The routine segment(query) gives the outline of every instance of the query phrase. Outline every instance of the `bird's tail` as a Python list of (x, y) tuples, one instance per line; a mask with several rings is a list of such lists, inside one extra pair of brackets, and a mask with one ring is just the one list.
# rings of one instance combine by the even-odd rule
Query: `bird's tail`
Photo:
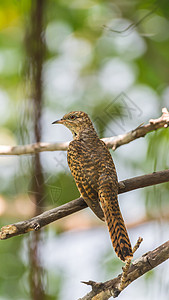
[(104, 188), (101, 188), (99, 192), (99, 197), (105, 217), (106, 221), (109, 231), (111, 240), (115, 251), (118, 257), (123, 261), (127, 261), (127, 260), (132, 258), (133, 256), (131, 244), (129, 238), (126, 227), (125, 226), (123, 218), (121, 214), (119, 206), (117, 197), (117, 193), (109, 189), (109, 183), (108, 186), (104, 186)]

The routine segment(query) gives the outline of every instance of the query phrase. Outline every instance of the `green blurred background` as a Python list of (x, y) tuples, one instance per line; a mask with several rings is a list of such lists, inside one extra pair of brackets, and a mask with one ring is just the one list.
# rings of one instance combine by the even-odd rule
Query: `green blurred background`
[[(145, 1), (49, 0), (0, 0), (0, 145), (26, 144), (41, 141), (48, 142), (67, 141), (72, 139), (71, 133), (64, 127), (51, 125), (52, 122), (71, 110), (85, 110), (91, 117), (101, 138), (121, 134), (133, 129), (152, 118), (159, 118), (162, 107), (169, 107), (169, 1)], [(91, 280), (102, 281), (112, 278), (120, 273), (122, 264), (114, 254), (105, 225), (87, 209), (48, 226), (39, 233), (32, 233), (0, 242), (0, 300), (15, 299), (45, 299), (72, 300), (84, 296), (90, 289), (79, 282)], [(35, 155), (0, 157), (0, 226), (31, 217), (53, 207), (61, 205), (80, 196), (68, 169), (65, 152), (48, 152)], [(136, 258), (168, 239), (169, 221), (169, 206), (168, 201), (169, 183), (131, 192), (120, 196), (120, 205), (129, 230), (133, 246), (140, 235), (144, 241), (137, 253)], [(169, 164), (169, 147), (168, 129), (161, 129), (112, 152), (120, 180), (151, 172), (168, 168)], [(166, 262), (130, 286), (120, 295), (121, 299), (168, 299), (168, 263)]]

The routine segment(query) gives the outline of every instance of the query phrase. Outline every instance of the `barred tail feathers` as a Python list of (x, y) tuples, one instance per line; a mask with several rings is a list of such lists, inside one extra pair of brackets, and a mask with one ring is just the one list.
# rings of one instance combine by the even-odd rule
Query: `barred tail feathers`
[(104, 184), (104, 190), (103, 187), (99, 190), (99, 197), (105, 217), (106, 221), (108, 227), (111, 240), (115, 251), (118, 257), (123, 261), (125, 261), (132, 258), (133, 256), (131, 244), (128, 235), (127, 230), (125, 226), (123, 218), (121, 214), (118, 202), (117, 195), (114, 191), (110, 190), (110, 185), (106, 186), (106, 188)]

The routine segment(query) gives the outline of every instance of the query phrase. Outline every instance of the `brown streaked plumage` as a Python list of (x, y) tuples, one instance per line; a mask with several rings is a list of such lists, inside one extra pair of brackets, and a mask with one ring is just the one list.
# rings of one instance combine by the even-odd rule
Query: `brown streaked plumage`
[(57, 123), (62, 124), (69, 128), (72, 131), (74, 139), (69, 145), (67, 154), (68, 164), (77, 186), (82, 196), (87, 204), (99, 218), (103, 220), (105, 219), (107, 224), (114, 249), (118, 257), (123, 261), (125, 261), (133, 256), (130, 241), (127, 232), (120, 210), (118, 202), (118, 182), (115, 167), (112, 158), (108, 149), (104, 142), (100, 140), (94, 128), (90, 119), (87, 114), (81, 111), (73, 111), (63, 116), (63, 118), (57, 121), (53, 122), (53, 124)]

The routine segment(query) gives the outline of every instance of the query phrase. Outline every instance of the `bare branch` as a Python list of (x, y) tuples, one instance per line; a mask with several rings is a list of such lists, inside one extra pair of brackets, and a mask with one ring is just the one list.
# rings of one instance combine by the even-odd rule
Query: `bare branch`
[[(164, 127), (168, 127), (169, 125), (169, 113), (167, 109), (163, 108), (161, 117), (157, 119), (151, 119), (147, 125), (137, 127), (137, 128), (125, 134), (114, 137), (107, 138), (103, 138), (103, 140), (107, 145), (108, 147), (113, 149), (114, 150), (118, 147), (122, 145), (126, 144), (132, 141), (141, 137), (143, 137), (148, 133), (154, 130)], [(38, 152), (51, 151), (66, 151), (68, 147), (69, 143), (70, 142), (60, 143), (52, 143), (54, 144), (40, 142), (39, 143), (26, 145), (14, 146), (1, 145), (0, 148), (0, 155), (14, 155), (33, 154)]]
[[(1, 228), (0, 237), (1, 240), (9, 238), (18, 235), (26, 233), (30, 231), (37, 230), (57, 220), (76, 212), (83, 209), (87, 207), (87, 206), (82, 197), (74, 200), (59, 207), (52, 209), (32, 218), (28, 220), (5, 226)], [(165, 171), (154, 172), (154, 173), (136, 177), (124, 180), (119, 182), (119, 194), (123, 193), (140, 188), (157, 184), (163, 183), (169, 181), (169, 170), (163, 170)]]
[[(155, 249), (146, 253), (141, 257), (140, 258), (135, 260), (131, 265), (128, 272), (124, 288), (125, 288), (135, 280), (144, 274), (156, 267), (169, 258), (169, 241), (167, 241), (167, 242), (163, 244)], [(119, 296), (118, 295), (122, 292), (119, 288), (121, 283), (121, 278), (122, 274), (119, 275), (119, 276), (111, 280), (107, 281), (103, 283), (97, 283), (93, 281), (86, 282), (82, 282), (84, 283), (91, 286), (92, 287), (92, 291), (90, 292), (82, 298), (78, 299), (81, 300), (89, 300), (102, 299), (106, 300), (113, 296), (114, 298)]]
[(149, 124), (142, 126), (138, 126), (136, 129), (129, 132), (123, 135), (117, 136), (117, 137), (113, 139), (113, 141), (106, 139), (104, 140), (109, 148), (113, 147), (111, 148), (114, 150), (120, 146), (128, 143), (138, 138), (143, 137), (148, 133), (154, 130), (156, 130), (160, 128), (165, 127), (165, 128), (169, 126), (169, 113), (167, 109), (163, 107), (162, 111), (162, 115), (160, 118), (156, 119), (151, 119), (149, 122)]
[(60, 143), (59, 142), (51, 144), (52, 143), (47, 143), (39, 142), (39, 143), (24, 145), (15, 146), (1, 145), (0, 148), (0, 155), (17, 155), (30, 154), (34, 154), (39, 152), (50, 151), (66, 151), (68, 147), (69, 143), (70, 142), (66, 142)]

